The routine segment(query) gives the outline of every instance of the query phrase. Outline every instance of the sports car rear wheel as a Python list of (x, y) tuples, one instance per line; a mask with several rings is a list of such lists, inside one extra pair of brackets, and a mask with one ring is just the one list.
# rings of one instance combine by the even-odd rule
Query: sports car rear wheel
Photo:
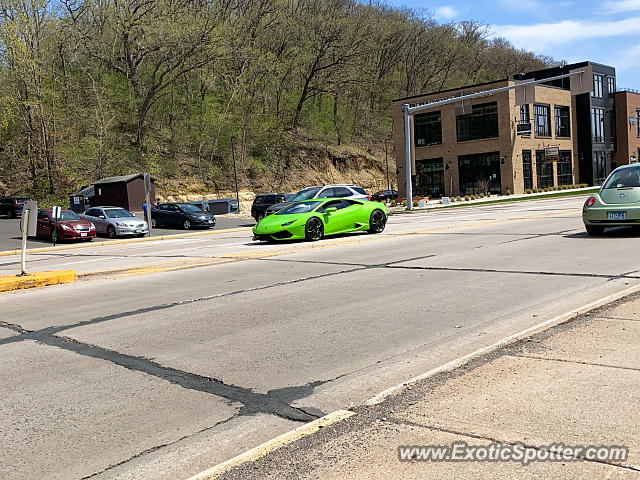
[(386, 215), (381, 209), (377, 209), (372, 212), (370, 216), (369, 229), (369, 233), (379, 233), (383, 231), (385, 227), (386, 223)]
[(324, 231), (324, 227), (322, 221), (316, 217), (311, 217), (307, 222), (305, 228), (305, 239), (308, 241), (315, 241), (319, 240), (323, 237)]

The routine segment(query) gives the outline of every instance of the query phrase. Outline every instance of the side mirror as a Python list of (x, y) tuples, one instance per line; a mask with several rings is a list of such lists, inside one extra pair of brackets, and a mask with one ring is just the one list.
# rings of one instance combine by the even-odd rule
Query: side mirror
[(325, 211), (325, 213), (330, 214), (337, 211), (337, 208), (335, 207), (328, 207)]

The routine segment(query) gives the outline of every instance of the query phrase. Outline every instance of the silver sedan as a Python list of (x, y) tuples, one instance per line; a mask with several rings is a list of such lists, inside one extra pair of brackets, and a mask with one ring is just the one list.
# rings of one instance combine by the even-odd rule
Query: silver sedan
[(110, 238), (114, 238), (127, 235), (143, 236), (148, 233), (148, 226), (147, 222), (137, 217), (127, 210), (119, 207), (113, 207), (101, 206), (88, 209), (80, 217), (92, 222), (95, 225), (97, 233), (105, 234)]

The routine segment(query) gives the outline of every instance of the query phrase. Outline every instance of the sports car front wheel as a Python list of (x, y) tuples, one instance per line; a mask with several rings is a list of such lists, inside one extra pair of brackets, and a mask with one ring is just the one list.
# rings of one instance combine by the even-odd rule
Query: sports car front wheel
[(385, 227), (386, 223), (386, 214), (381, 210), (377, 209), (372, 212), (370, 216), (369, 229), (369, 233), (379, 233), (383, 231)]
[(307, 222), (305, 228), (305, 239), (308, 241), (315, 241), (319, 240), (323, 237), (324, 231), (324, 227), (322, 221), (316, 217), (311, 217)]

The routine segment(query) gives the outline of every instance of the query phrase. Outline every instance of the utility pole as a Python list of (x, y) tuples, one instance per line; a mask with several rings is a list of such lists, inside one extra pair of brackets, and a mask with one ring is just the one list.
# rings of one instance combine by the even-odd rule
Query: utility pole
[(389, 175), (388, 154), (388, 152), (387, 143), (389, 139), (385, 138), (384, 142), (385, 148), (385, 161), (386, 167), (387, 185), (387, 189), (391, 190), (391, 187)]
[(231, 136), (231, 143), (232, 155), (234, 172), (234, 176), (236, 195), (237, 202), (238, 208), (238, 212), (236, 213), (240, 213), (240, 209), (239, 194), (237, 176), (236, 166), (235, 155), (235, 151), (234, 144), (235, 136)]

